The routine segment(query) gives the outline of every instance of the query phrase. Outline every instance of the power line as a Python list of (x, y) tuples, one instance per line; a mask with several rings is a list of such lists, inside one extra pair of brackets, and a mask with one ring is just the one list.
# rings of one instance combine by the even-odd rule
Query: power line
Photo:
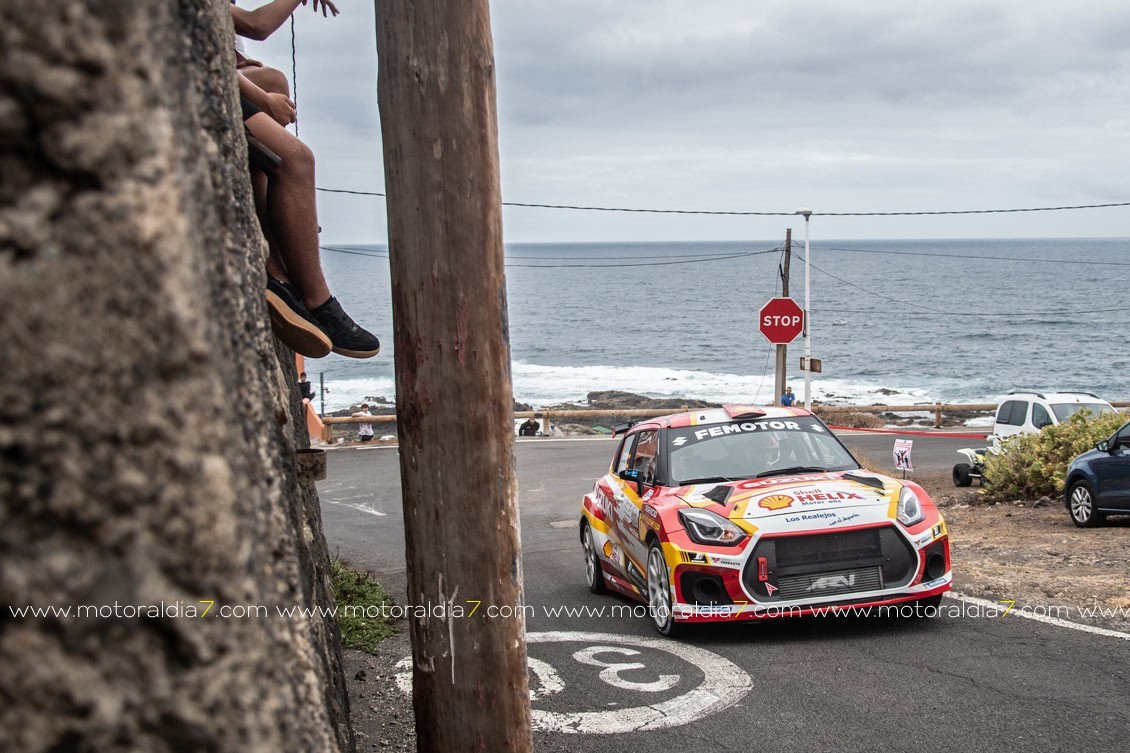
[[(731, 254), (693, 255), (689, 258), (681, 258), (673, 260), (643, 262), (639, 263), (604, 264), (599, 263), (593, 264), (517, 264), (505, 263), (505, 267), (554, 269), (563, 268), (611, 268), (663, 266), (710, 262), (750, 257), (779, 252), (779, 247), (765, 250), (740, 252)], [(320, 246), (321, 250), (353, 255), (377, 258), (388, 258), (388, 252), (370, 252), (331, 246)], [(636, 257), (647, 259), (666, 259), (669, 257)], [(631, 257), (616, 257), (620, 258), (633, 258)]]
[(760, 251), (717, 256), (710, 258), (699, 258), (668, 261), (654, 261), (642, 263), (594, 264), (514, 264), (506, 263), (506, 267), (527, 268), (606, 268), (667, 266), (672, 265), (688, 264), (710, 262), (749, 257), (777, 252), (777, 248)]
[(1130, 266), (1130, 262), (1095, 261), (1078, 259), (1046, 259), (1030, 257), (1011, 257), (983, 255), (944, 254), (944, 253), (904, 251), (849, 248), (826, 246), (812, 246), (821, 251), (833, 251), (859, 253), (932, 257), (965, 260), (982, 260), (1028, 262), (1058, 263), (1076, 265)]
[[(811, 216), (857, 217), (875, 217), (962, 215), (1050, 212), (1125, 207), (1130, 207), (1130, 202), (1116, 202), (1112, 203), (1069, 205), (1042, 207), (1002, 208), (955, 210), (862, 212), (811, 212)], [(738, 216), (797, 216), (797, 211), (739, 211), (641, 208), (513, 202), (502, 201), (503, 206), (585, 211), (687, 215)], [(379, 192), (324, 188), (318, 187), (317, 192), (383, 197), (387, 198), (387, 194)]]

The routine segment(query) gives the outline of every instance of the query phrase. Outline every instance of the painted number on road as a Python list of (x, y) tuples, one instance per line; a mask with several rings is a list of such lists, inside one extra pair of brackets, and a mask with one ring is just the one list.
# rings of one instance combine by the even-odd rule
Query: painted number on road
[[(752, 682), (748, 674), (727, 659), (707, 650), (662, 639), (587, 632), (542, 632), (527, 634), (527, 644), (577, 643), (586, 645), (568, 655), (579, 665), (598, 669), (591, 681), (573, 680), (580, 683), (597, 682), (614, 688), (630, 699), (635, 692), (645, 695), (632, 706), (609, 707), (594, 700), (595, 709), (562, 711), (547, 708), (566, 685), (558, 669), (545, 660), (531, 657), (528, 664), (531, 677), (532, 724), (536, 730), (566, 733), (615, 734), (678, 727), (719, 712), (737, 703), (750, 691)], [(675, 689), (683, 679), (681, 675), (658, 673), (648, 665), (648, 653), (654, 662), (670, 666), (670, 658), (655, 662), (655, 653), (666, 654), (693, 666), (703, 678), (697, 685), (672, 697), (656, 700), (655, 695)], [(397, 665), (404, 670), (396, 676), (398, 685), (405, 694), (412, 692), (411, 659), (406, 658)]]

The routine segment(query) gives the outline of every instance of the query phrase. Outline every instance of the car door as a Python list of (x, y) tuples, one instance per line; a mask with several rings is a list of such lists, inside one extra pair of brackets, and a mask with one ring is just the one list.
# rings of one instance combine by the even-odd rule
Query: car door
[(1103, 509), (1130, 510), (1130, 423), (1120, 429), (1110, 443), (1108, 453), (1096, 459), (1092, 464), (1097, 481), (1098, 506)]
[(999, 407), (994, 425), (994, 433), (1003, 439), (1024, 432), (1029, 410), (1029, 403), (1025, 400), (1018, 400), (1014, 399), (1006, 401)]
[(639, 516), (644, 502), (652, 498), (657, 490), (656, 485), (659, 457), (659, 431), (656, 427), (638, 431), (637, 441), (632, 454), (631, 467), (640, 473), (640, 485), (632, 484), (627, 496), (634, 506), (630, 517), (625, 516), (623, 523), (631, 528), (624, 533), (624, 542), (626, 550), (641, 569), (646, 561), (647, 549), (640, 535)]

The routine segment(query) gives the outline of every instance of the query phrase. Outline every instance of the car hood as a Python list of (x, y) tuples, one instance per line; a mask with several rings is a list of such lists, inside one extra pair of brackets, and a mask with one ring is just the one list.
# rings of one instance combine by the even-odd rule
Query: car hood
[(1102, 452), (1096, 449), (1091, 449), (1077, 456), (1071, 461), (1070, 466), (1076, 466), (1082, 463), (1087, 463), (1091, 462), (1097, 458), (1108, 455), (1108, 453)]
[(901, 483), (889, 477), (862, 471), (803, 474), (689, 487), (680, 497), (687, 506), (706, 507), (733, 520), (756, 520), (785, 516), (810, 523), (846, 521), (848, 516), (863, 512), (859, 520), (893, 517), (893, 506), (897, 501)]

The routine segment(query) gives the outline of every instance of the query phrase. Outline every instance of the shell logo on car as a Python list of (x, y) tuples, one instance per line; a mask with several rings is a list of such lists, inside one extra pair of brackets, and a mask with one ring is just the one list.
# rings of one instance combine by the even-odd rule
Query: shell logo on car
[(762, 498), (759, 502), (757, 506), (774, 511), (790, 507), (794, 501), (793, 497), (781, 494), (775, 494)]
[(580, 532), (589, 589), (597, 594), (610, 589), (648, 604), (648, 614), (660, 634), (671, 635), (688, 622), (766, 619), (825, 612), (839, 608), (897, 605), (909, 602), (935, 607), (952, 583), (949, 535), (938, 509), (920, 485), (865, 470), (816, 415), (794, 408), (728, 406), (650, 419), (629, 429), (617, 447), (609, 469), (582, 501)]

